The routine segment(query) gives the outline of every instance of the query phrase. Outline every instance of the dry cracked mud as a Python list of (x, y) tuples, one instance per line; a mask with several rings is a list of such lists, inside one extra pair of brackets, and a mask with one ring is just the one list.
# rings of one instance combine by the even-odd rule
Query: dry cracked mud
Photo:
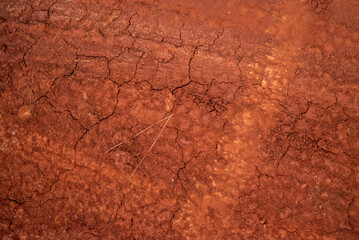
[[(116, 0), (1, 0), (0, 7), (0, 233), (1, 239), (327, 239), (359, 239), (359, 2), (355, 0), (195, 0)], [(164, 125), (164, 120), (137, 137), (106, 153), (107, 149), (132, 136), (173, 113), (158, 140), (131, 178), (131, 174), (153, 143)]]

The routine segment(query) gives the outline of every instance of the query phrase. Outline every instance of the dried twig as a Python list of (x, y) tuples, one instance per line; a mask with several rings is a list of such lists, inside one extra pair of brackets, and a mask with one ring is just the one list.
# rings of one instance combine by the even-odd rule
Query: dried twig
[(58, 35), (58, 32), (57, 32), (54, 38), (52, 43), (54, 43)]
[(132, 59), (123, 53), (120, 54), (122, 55), (128, 59), (128, 60), (133, 61)]
[[(152, 149), (158, 140), (162, 133), (164, 129), (167, 125), (169, 121), (174, 114), (171, 115), (167, 117), (167, 121), (165, 123), (160, 132), (156, 138), (151, 146), (142, 158), (141, 160), (136, 167), (132, 173), (129, 179), (131, 179), (134, 174), (140, 165), (148, 154)], [(166, 118), (162, 119), (163, 120)]]
[[(145, 170), (141, 167), (138, 168), (141, 170), (147, 177), (148, 175)], [(138, 166), (138, 162), (137, 161), (133, 159), (133, 160)]]
[(120, 146), (126, 142), (140, 135), (149, 129), (161, 122), (167, 119), (170, 119), (174, 114), (171, 115), (166, 117), (149, 126), (141, 131), (135, 135), (121, 142), (110, 148), (104, 152), (105, 154), (114, 149)]

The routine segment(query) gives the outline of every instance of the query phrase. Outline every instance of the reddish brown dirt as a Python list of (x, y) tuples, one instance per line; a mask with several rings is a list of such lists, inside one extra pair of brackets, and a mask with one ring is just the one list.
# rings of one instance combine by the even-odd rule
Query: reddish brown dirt
[[(359, 4), (357, 0), (206, 0), (191, 1), (171, 0), (104, 1), (84, 0), (1, 0), (0, 5), (0, 195), (0, 236), (4, 239), (325, 239), (359, 239)], [(176, 114), (170, 120), (159, 140), (130, 180), (130, 175), (161, 129), (161, 124), (106, 154), (105, 150), (172, 113)]]

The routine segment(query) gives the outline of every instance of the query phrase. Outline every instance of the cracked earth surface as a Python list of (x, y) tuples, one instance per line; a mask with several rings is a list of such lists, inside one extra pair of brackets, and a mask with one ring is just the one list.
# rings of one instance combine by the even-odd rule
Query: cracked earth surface
[[(1, 0), (0, 5), (0, 202), (0, 236), (4, 239), (325, 239), (359, 239), (359, 57), (359, 5), (357, 0), (242, 0), (220, 1), (138, 0), (134, 1), (54, 0)], [(132, 140), (105, 154), (106, 150), (174, 112), (159, 140), (130, 180), (130, 175), (163, 126), (159, 124)]]

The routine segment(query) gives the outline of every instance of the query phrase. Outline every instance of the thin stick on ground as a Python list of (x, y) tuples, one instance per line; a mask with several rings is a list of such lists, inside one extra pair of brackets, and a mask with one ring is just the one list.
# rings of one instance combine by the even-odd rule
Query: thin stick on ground
[(54, 38), (52, 43), (54, 43), (58, 35), (58, 32), (57, 32)]
[(167, 119), (170, 119), (174, 114), (171, 115), (166, 117), (149, 126), (141, 131), (135, 135), (119, 143), (105, 151), (104, 154), (105, 154), (114, 149), (120, 146), (126, 142), (140, 135), (149, 129), (161, 122)]
[[(148, 175), (145, 170), (141, 167), (138, 168), (141, 170), (147, 177)], [(138, 162), (135, 160), (132, 161), (138, 165)]]
[(123, 53), (120, 54), (122, 55), (126, 58), (131, 61), (134, 61), (132, 59)]
[(161, 130), (160, 132), (149, 149), (148, 150), (144, 155), (141, 160), (136, 167), (132, 173), (129, 179), (131, 179), (134, 174), (139, 167), (140, 165), (148, 154), (152, 149), (158, 140), (162, 133), (164, 129), (167, 125), (169, 121), (174, 114), (171, 115), (166, 118), (168, 118)]

